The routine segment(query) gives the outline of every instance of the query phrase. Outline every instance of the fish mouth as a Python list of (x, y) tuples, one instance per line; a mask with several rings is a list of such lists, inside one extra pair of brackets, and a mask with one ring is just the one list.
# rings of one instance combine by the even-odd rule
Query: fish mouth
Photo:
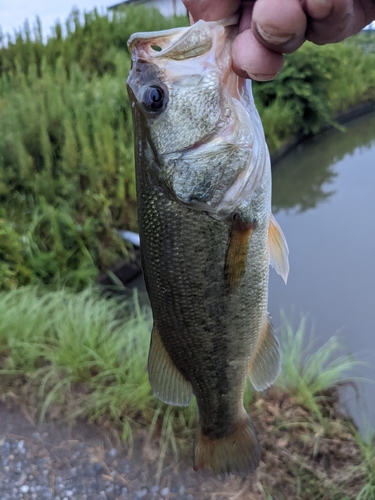
[(202, 55), (210, 51), (214, 41), (213, 27), (217, 28), (221, 25), (223, 29), (229, 26), (237, 25), (239, 18), (237, 14), (218, 22), (205, 22), (201, 20), (189, 27), (177, 28), (161, 31), (138, 33), (133, 34), (129, 39), (128, 44), (129, 51), (136, 57), (140, 57), (162, 59), (184, 60)]
[(159, 32), (139, 33), (133, 34), (128, 41), (128, 47), (130, 52), (137, 58), (156, 59), (183, 60), (202, 55), (210, 50), (213, 42), (211, 30), (207, 24), (201, 21), (190, 27), (186, 28), (178, 28)]

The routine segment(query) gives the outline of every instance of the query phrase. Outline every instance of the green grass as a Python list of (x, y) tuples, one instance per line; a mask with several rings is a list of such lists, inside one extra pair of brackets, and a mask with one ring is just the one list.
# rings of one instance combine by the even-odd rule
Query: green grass
[(188, 23), (187, 17), (165, 18), (156, 10), (131, 6), (123, 13), (100, 15), (95, 11), (86, 14), (82, 20), (75, 10), (66, 23), (66, 36), (62, 37), (62, 26), (57, 22), (53, 34), (44, 45), (39, 27), (33, 39), (27, 27), (16, 35), (5, 48), (0, 45), (0, 234), (6, 233), (5, 241), (0, 240), (0, 291), (27, 284), (65, 285), (76, 291), (92, 283), (99, 272), (105, 271), (128, 255), (127, 247), (117, 234), (116, 229), (137, 229), (132, 120), (126, 85), (130, 64), (130, 54), (127, 49), (127, 40), (134, 31), (150, 31), (170, 28)]
[(195, 402), (187, 409), (169, 408), (159, 402), (152, 394), (146, 369), (151, 325), (151, 313), (148, 307), (140, 308), (136, 294), (130, 299), (104, 299), (92, 288), (76, 294), (66, 289), (55, 291), (37, 287), (24, 287), (0, 294), (0, 386), (3, 393), (14, 392), (36, 408), (40, 408), (39, 418), (43, 420), (47, 411), (59, 418), (74, 418), (81, 416), (97, 421), (108, 420), (119, 430), (122, 437), (132, 444), (132, 430), (140, 425), (150, 427), (150, 436), (162, 426), (162, 440), (169, 444), (173, 443), (174, 437), (169, 431), (173, 419), (176, 432), (182, 435), (196, 424), (196, 407)]
[[(21, 392), (30, 395), (34, 403), (43, 402), (41, 414), (42, 419), (50, 404), (66, 402), (76, 395), (79, 404), (72, 413), (98, 418), (107, 412), (115, 421), (121, 421), (125, 431), (132, 419), (153, 404), (145, 366), (148, 352), (150, 318), (149, 313), (139, 308), (137, 300), (126, 303), (102, 299), (90, 289), (76, 295), (66, 290), (45, 292), (38, 288), (25, 287), (0, 295), (0, 344), (2, 384), (19, 379), (26, 383)], [(85, 390), (81, 395), (79, 384), (85, 384)]]
[[(186, 410), (162, 405), (151, 393), (146, 369), (151, 322), (149, 307), (140, 308), (136, 295), (127, 299), (105, 299), (92, 289), (75, 294), (66, 289), (56, 291), (38, 287), (24, 287), (0, 294), (0, 394), (16, 396), (38, 413), (40, 418), (73, 419), (80, 416), (116, 431), (115, 435), (125, 440), (131, 454), (135, 430), (145, 429), (144, 457), (154, 462), (156, 477), (160, 478), (167, 460), (179, 461), (181, 455), (190, 456), (193, 436), (197, 425), (197, 410), (195, 400)], [(351, 423), (341, 419), (326, 391), (346, 381), (359, 363), (343, 353), (342, 347), (335, 336), (316, 351), (313, 339), (307, 337), (307, 320), (303, 317), (297, 331), (293, 330), (284, 316), (281, 337), (283, 353), (283, 368), (277, 384), (281, 397), (262, 399), (247, 387), (245, 406), (253, 417), (261, 439), (267, 470), (263, 476), (264, 488), (272, 499), (279, 483), (287, 477), (289, 486), (293, 483), (295, 498), (343, 499), (341, 481), (349, 485), (351, 493), (347, 498), (359, 500), (373, 500), (375, 488), (375, 460), (373, 439), (363, 440)], [(331, 453), (331, 443), (347, 443), (355, 449), (355, 459), (329, 477), (316, 461), (318, 456)], [(305, 492), (317, 492), (321, 488), (327, 493), (313, 497)], [(274, 413), (279, 404), (284, 410)]]
[[(44, 44), (40, 24), (33, 35), (27, 26), (13, 37), (5, 47), (0, 44), (0, 237), (0, 282), (0, 291), (28, 284), (66, 285), (77, 292), (92, 283), (99, 272), (105, 272), (120, 260), (128, 257), (127, 248), (117, 234), (116, 229), (137, 230), (136, 202), (131, 111), (126, 90), (126, 80), (130, 66), (130, 55), (125, 44), (132, 32), (158, 30), (187, 25), (188, 17), (164, 18), (158, 11), (130, 5), (123, 11), (110, 16), (93, 11), (80, 18), (78, 11), (73, 11), (64, 27), (57, 23), (50, 38)], [(373, 42), (372, 36), (367, 36), (365, 50), (363, 37), (356, 42), (319, 47), (306, 43), (299, 51), (286, 57), (285, 68), (273, 82), (253, 82), (255, 100), (263, 121), (269, 149), (273, 152), (297, 133), (314, 134), (326, 123), (332, 123), (335, 115), (353, 105), (375, 98), (375, 54), (369, 48)]]
[(349, 381), (355, 381), (360, 379), (354, 377), (355, 370), (364, 363), (356, 359), (346, 351), (338, 336), (334, 335), (320, 347), (317, 347), (317, 340), (312, 330), (308, 336), (308, 316), (302, 316), (296, 331), (286, 316), (282, 311), (281, 316), (281, 327), (280, 338), (282, 349), (282, 369), (276, 385), (297, 399), (298, 403), (307, 406), (319, 415), (319, 404), (324, 398), (324, 392), (328, 389), (336, 387)]

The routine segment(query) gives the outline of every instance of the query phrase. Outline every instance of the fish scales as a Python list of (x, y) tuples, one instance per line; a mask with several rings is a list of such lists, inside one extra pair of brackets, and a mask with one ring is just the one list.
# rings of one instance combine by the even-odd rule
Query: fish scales
[[(224, 272), (227, 244), (230, 228), (229, 223), (215, 220), (205, 213), (192, 210), (174, 201), (165, 201), (164, 193), (150, 184), (146, 175), (142, 175), (146, 169), (140, 168), (138, 197), (143, 199), (139, 206), (139, 219), (146, 222), (140, 226), (140, 234), (144, 244), (143, 263), (147, 286), (157, 327), (162, 333), (167, 351), (184, 376), (192, 382), (199, 406), (205, 409), (201, 414), (209, 420), (204, 424), (209, 428), (215, 406), (223, 407), (218, 412), (233, 412), (232, 407), (223, 410), (228, 401), (223, 395), (232, 396), (234, 400), (238, 399), (238, 391), (242, 394), (251, 350), (255, 341), (249, 333), (249, 323), (254, 325), (254, 329), (259, 329), (262, 316), (258, 311), (258, 302), (266, 300), (261, 286), (249, 294), (247, 279), (232, 293), (228, 293)], [(246, 272), (262, 276), (268, 269), (268, 260), (262, 263), (257, 259), (253, 266), (248, 266)], [(215, 426), (227, 425), (228, 417), (213, 425), (211, 432), (215, 432)], [(229, 365), (230, 359), (239, 362)], [(256, 318), (250, 317), (254, 310)], [(202, 276), (206, 282), (202, 287)], [(149, 163), (146, 155), (143, 160)], [(237, 332), (236, 338), (231, 334)]]
[[(279, 370), (278, 344), (267, 316), (267, 293), (270, 252), (278, 270), (282, 267), (278, 260), (285, 259), (286, 245), (271, 217), (271, 179), (268, 153), (255, 108), (248, 114), (231, 96), (222, 79), (232, 79), (228, 49), (236, 29), (229, 23), (200, 23), (190, 28), (157, 33), (133, 35), (129, 43), (133, 64), (128, 84), (134, 119), (138, 210), (143, 269), (154, 321), (149, 359), (150, 382), (156, 395), (166, 403), (187, 405), (192, 393), (196, 396), (200, 419), (195, 446), (194, 468), (209, 467), (215, 472), (247, 474), (258, 465), (260, 453), (255, 431), (242, 404), (247, 374), (258, 390), (272, 384)], [(253, 104), (243, 83), (244, 104)], [(279, 245), (269, 250), (270, 231)], [(183, 38), (182, 50), (188, 53), (187, 62), (179, 52), (179, 41)], [(198, 101), (189, 108), (186, 92)], [(155, 55), (150, 46), (160, 43), (162, 50)], [(194, 66), (200, 57), (203, 74)], [(212, 44), (207, 43), (207, 32), (211, 34)], [(220, 63), (212, 61), (215, 53)], [(200, 127), (190, 128), (199, 121)], [(218, 52), (226, 58), (224, 63)]]

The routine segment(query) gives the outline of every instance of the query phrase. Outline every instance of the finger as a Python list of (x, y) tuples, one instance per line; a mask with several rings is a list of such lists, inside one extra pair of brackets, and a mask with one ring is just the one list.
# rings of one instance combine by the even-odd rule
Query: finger
[(185, 6), (191, 15), (195, 22), (201, 19), (208, 21), (215, 21), (223, 19), (236, 13), (240, 6), (241, 0), (199, 0), (201, 1), (193, 0), (182, 0)]
[[(360, 1), (352, 0), (305, 0), (304, 8), (309, 17), (308, 25), (306, 35), (307, 39), (319, 45), (338, 42), (360, 31), (367, 23), (366, 14)], [(324, 16), (324, 10), (321, 6), (322, 2), (326, 4), (326, 11)]]
[(247, 29), (238, 35), (235, 39), (232, 46), (233, 68), (238, 75), (244, 78), (250, 78), (261, 81), (268, 81), (273, 79), (282, 68), (283, 64), (283, 55), (275, 52), (268, 49), (258, 42), (251, 30)]
[(314, 19), (323, 19), (327, 17), (331, 13), (333, 5), (332, 0), (304, 0), (304, 10)]
[(301, 4), (300, 0), (257, 0), (253, 9), (252, 24), (252, 29), (257, 39), (268, 48), (274, 51), (286, 53), (291, 53), (301, 46), (305, 40), (305, 33), (307, 25), (307, 20)]
[(251, 29), (252, 18), (252, 14), (255, 2), (255, 0), (251, 1), (245, 2), (243, 2), (242, 5), (240, 21), (239, 26), (239, 31), (240, 33), (245, 30), (247, 29)]

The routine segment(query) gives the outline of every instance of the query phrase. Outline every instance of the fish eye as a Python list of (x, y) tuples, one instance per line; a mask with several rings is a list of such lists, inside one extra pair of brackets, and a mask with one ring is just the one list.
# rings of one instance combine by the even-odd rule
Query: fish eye
[(142, 94), (142, 103), (144, 107), (145, 107), (147, 111), (156, 112), (164, 110), (166, 100), (164, 90), (160, 87), (156, 85), (145, 87)]

